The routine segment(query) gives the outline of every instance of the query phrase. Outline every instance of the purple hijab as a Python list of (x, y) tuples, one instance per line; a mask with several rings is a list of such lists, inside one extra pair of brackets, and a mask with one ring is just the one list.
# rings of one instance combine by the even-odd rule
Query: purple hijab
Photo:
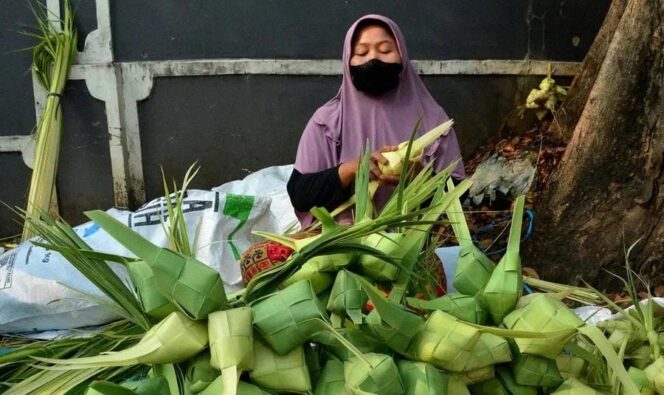
[[(428, 92), (409, 59), (403, 35), (398, 26), (390, 19), (380, 15), (370, 14), (359, 19), (351, 26), (346, 35), (343, 50), (343, 80), (337, 95), (316, 111), (308, 123), (299, 142), (295, 164), (295, 168), (302, 174), (317, 172), (334, 167), (344, 162), (358, 158), (367, 139), (369, 139), (373, 150), (389, 145), (395, 145), (408, 140), (418, 119), (422, 117), (419, 133), (421, 134), (448, 120), (448, 116)], [(349, 69), (349, 64), (352, 53), (352, 41), (357, 25), (364, 20), (378, 20), (389, 26), (396, 40), (403, 67), (398, 88), (379, 97), (372, 97), (356, 89), (352, 82)], [(442, 137), (428, 148), (423, 158), (424, 162), (433, 161), (434, 169), (438, 171), (446, 167), (450, 162), (462, 158), (455, 133), (452, 129), (447, 135)], [(381, 208), (395, 187), (382, 185), (374, 199), (377, 209)], [(311, 214), (302, 212), (296, 212), (304, 228), (312, 222)], [(460, 161), (452, 174), (457, 178), (463, 178), (465, 174), (463, 165)], [(340, 217), (351, 218), (350, 213), (343, 213)]]

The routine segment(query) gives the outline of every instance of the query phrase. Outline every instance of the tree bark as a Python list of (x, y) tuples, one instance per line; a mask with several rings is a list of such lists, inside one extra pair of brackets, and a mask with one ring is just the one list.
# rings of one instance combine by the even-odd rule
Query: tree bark
[[(538, 221), (533, 239), (525, 245), (525, 264), (536, 268), (543, 278), (563, 282), (573, 282), (579, 276), (603, 288), (617, 288), (619, 283), (607, 271), (624, 276), (625, 248), (642, 237), (630, 258), (633, 267), (655, 285), (664, 283), (664, 86), (664, 26), (664, 0), (630, 0), (624, 9), (604, 54), (599, 50), (591, 51), (584, 62), (588, 74), (571, 88), (570, 97), (577, 95), (579, 113), (577, 122), (571, 117), (563, 125), (573, 124), (573, 132), (565, 154), (553, 179), (537, 204)], [(607, 22), (618, 13), (620, 0), (615, 0), (609, 12)], [(592, 75), (591, 64), (598, 64), (595, 79)], [(583, 89), (589, 89), (585, 101)], [(604, 41), (608, 34), (599, 37)]]
[(563, 142), (569, 141), (582, 112), (611, 42), (614, 36), (619, 23), (624, 13), (628, 0), (613, 0), (604, 21), (583, 62), (580, 70), (573, 80), (568, 94), (565, 100), (550, 126), (548, 133)]

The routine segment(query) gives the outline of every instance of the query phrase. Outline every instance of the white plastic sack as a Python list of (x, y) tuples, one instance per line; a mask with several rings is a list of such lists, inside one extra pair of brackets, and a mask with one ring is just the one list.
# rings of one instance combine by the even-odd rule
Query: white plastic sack
[[(287, 166), (280, 168), (268, 168), (266, 173), (256, 172), (247, 183), (242, 181), (226, 184), (211, 191), (189, 190), (185, 199), (185, 220), (197, 258), (220, 272), (227, 291), (232, 292), (242, 287), (239, 259), (241, 253), (259, 239), (251, 235), (252, 230), (257, 229), (280, 233), (285, 231), (295, 217), (286, 192), (284, 175), (290, 171)], [(44, 250), (29, 243), (23, 243), (19, 247), (0, 256), (0, 333), (66, 329), (101, 324), (118, 318), (115, 314), (88, 299), (79, 292), (102, 296), (101, 292), (95, 287), (58, 253)], [(162, 221), (166, 216), (165, 199), (159, 198), (148, 203), (135, 212), (110, 209), (108, 213), (131, 228), (156, 245), (167, 246), (167, 238), (162, 226)], [(89, 222), (74, 228), (76, 232), (95, 250), (119, 255), (132, 256), (129, 252), (96, 225)], [(114, 270), (128, 282), (128, 277), (122, 265), (114, 265)], [(261, 186), (270, 184), (269, 196), (261, 195)], [(254, 196), (239, 192), (256, 192)], [(275, 175), (280, 176), (268, 182)]]

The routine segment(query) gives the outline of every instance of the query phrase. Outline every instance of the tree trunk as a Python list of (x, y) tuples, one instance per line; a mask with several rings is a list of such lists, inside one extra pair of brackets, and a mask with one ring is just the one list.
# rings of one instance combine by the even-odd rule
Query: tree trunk
[[(574, 104), (579, 110), (578, 120), (567, 119), (565, 125), (573, 131), (567, 150), (553, 179), (537, 205), (538, 221), (533, 239), (525, 245), (525, 264), (536, 268), (545, 279), (572, 283), (578, 276), (603, 288), (617, 288), (615, 279), (607, 271), (624, 276), (625, 249), (638, 239), (642, 238), (630, 257), (632, 266), (654, 285), (664, 283), (664, 85), (664, 0), (629, 0), (613, 34), (600, 35), (601, 41), (612, 35), (604, 55), (595, 44), (584, 62), (587, 71), (596, 63), (596, 76), (586, 73), (583, 85), (578, 77), (569, 94), (584, 105)], [(611, 17), (618, 21), (619, 0), (614, 0), (603, 29), (608, 27)]]

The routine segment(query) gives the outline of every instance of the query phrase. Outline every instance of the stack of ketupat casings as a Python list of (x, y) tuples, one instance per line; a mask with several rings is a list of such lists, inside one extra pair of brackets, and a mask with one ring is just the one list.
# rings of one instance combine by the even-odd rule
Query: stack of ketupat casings
[[(127, 319), (110, 325), (88, 338), (65, 338), (28, 345), (0, 357), (0, 386), (5, 394), (53, 393), (92, 394), (271, 394), (278, 393), (331, 394), (431, 394), (642, 393), (662, 390), (662, 358), (653, 343), (643, 358), (630, 354), (644, 344), (636, 322), (623, 341), (611, 343), (598, 328), (584, 325), (554, 294), (536, 294), (523, 298), (519, 246), (524, 198), (516, 199), (507, 252), (496, 266), (472, 245), (458, 197), (470, 186), (468, 180), (445, 188), (452, 166), (435, 175), (430, 166), (407, 178), (410, 159), (420, 153), (405, 149), (401, 183), (383, 210), (375, 215), (370, 203), (375, 186), (368, 179), (368, 155), (364, 156), (356, 182), (356, 224), (339, 226), (325, 209), (311, 209), (323, 228), (321, 234), (306, 239), (256, 232), (295, 250), (285, 263), (255, 276), (242, 292), (226, 296), (218, 273), (178, 248), (158, 248), (101, 211), (86, 213), (92, 220), (136, 256), (118, 257), (92, 251), (65, 223), (45, 216), (30, 222), (43, 238), (40, 244), (61, 253), (109, 297), (102, 301)], [(408, 297), (409, 285), (425, 255), (421, 252), (434, 225), (450, 220), (462, 250), (454, 282), (460, 293), (425, 301)], [(109, 260), (130, 267), (133, 285), (121, 282), (109, 267)], [(658, 344), (659, 321), (653, 321), (646, 338)], [(624, 369), (637, 359), (644, 370)], [(448, 122), (432, 131), (441, 134), (452, 125)], [(175, 217), (180, 208), (176, 203), (170, 217)], [(606, 330), (617, 334), (618, 326)]]

